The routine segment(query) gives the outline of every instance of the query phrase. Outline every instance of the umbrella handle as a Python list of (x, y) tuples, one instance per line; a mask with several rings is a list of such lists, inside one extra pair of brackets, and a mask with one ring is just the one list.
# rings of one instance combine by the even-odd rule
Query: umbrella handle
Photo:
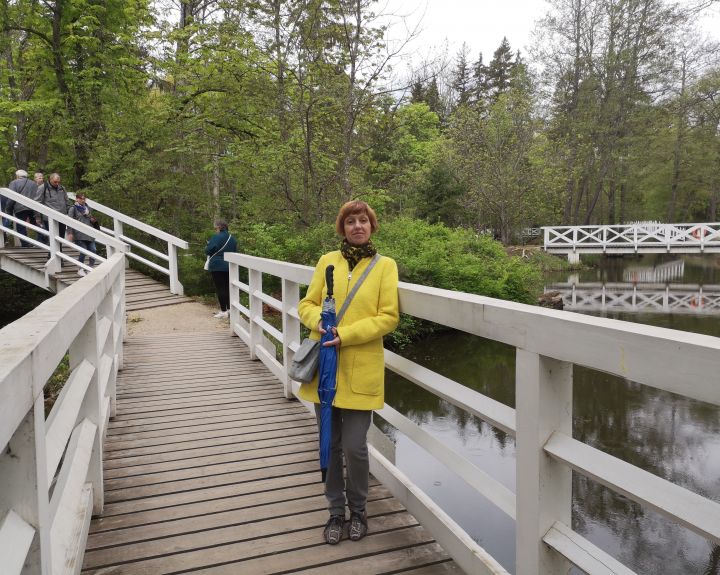
[(327, 297), (330, 298), (333, 296), (334, 286), (334, 277), (333, 279), (334, 265), (328, 265), (325, 272), (325, 276), (327, 288)]

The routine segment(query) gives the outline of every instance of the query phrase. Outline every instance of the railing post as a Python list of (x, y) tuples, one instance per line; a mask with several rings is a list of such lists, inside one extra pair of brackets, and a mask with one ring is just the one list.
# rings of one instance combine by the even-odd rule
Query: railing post
[(237, 335), (235, 331), (235, 327), (239, 322), (240, 311), (236, 308), (240, 301), (240, 289), (232, 283), (239, 280), (239, 271), (240, 267), (235, 263), (229, 261), (229, 309), (230, 329), (232, 335)]
[(114, 311), (113, 324), (113, 334), (117, 328), (117, 334), (114, 340), (117, 366), (118, 370), (122, 370), (124, 361), (124, 349), (123, 344), (126, 334), (125, 309), (125, 273), (124, 268), (120, 272), (112, 288), (113, 296), (119, 298), (119, 303)]
[(282, 279), (282, 319), (283, 345), (284, 386), (285, 398), (293, 398), (292, 381), (288, 374), (288, 370), (294, 354), (288, 345), (292, 342), (300, 342), (300, 322), (297, 318), (290, 315), (292, 309), (296, 314), (299, 301), (299, 285), (287, 279)]
[[(117, 240), (122, 241), (121, 237), (125, 234), (124, 233), (123, 222), (116, 217), (113, 217), (113, 226), (114, 236)], [(129, 269), (129, 258), (125, 257), (125, 267)]]
[(256, 353), (256, 346), (259, 346), (262, 340), (262, 327), (257, 324), (255, 318), (262, 318), (262, 300), (254, 294), (262, 291), (262, 273), (257, 270), (249, 268), (248, 273), (249, 279), (248, 283), (249, 299), (249, 309), (250, 313), (248, 326), (250, 337), (250, 357), (254, 360), (258, 359)]
[(59, 226), (57, 221), (50, 216), (48, 219), (48, 234), (49, 258), (46, 267), (46, 274), (54, 274), (60, 272), (62, 263), (59, 257), (56, 255), (61, 246), (56, 238), (59, 234)]
[(184, 295), (184, 290), (182, 285), (179, 281), (178, 272), (177, 247), (169, 241), (168, 244), (169, 268), (170, 292), (178, 295)]
[(517, 482), (516, 544), (516, 575), (554, 575), (567, 572), (570, 566), (567, 560), (544, 544), (542, 538), (556, 520), (571, 527), (572, 472), (568, 467), (554, 460), (544, 452), (544, 444), (555, 430), (572, 436), (572, 364), (559, 361), (517, 348), (516, 360)]
[(9, 443), (0, 455), (0, 476), (2, 480), (0, 491), (0, 517), (4, 517), (10, 508), (36, 531), (22, 573), (29, 575), (51, 575), (51, 561), (49, 499), (46, 467), (44, 397), (41, 392), (29, 412), (18, 427)]

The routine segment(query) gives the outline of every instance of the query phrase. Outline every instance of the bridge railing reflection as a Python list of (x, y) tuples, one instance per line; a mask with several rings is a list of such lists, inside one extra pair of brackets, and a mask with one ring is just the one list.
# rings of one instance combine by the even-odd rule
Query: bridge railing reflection
[(545, 286), (545, 293), (559, 293), (563, 300), (563, 309), (567, 311), (590, 312), (625, 312), (708, 315), (720, 315), (720, 285), (676, 284), (659, 283), (655, 284), (615, 283), (556, 283)]

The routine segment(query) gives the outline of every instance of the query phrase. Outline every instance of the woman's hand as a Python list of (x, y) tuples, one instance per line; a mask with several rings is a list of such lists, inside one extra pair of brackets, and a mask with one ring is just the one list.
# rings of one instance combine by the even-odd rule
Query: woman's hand
[[(322, 344), (324, 347), (328, 347), (333, 346), (340, 347), (341, 343), (340, 337), (338, 336), (336, 327), (331, 327), (331, 333), (335, 336), (332, 340), (325, 342)], [(328, 332), (322, 326), (322, 320), (318, 324), (318, 330), (322, 336)]]

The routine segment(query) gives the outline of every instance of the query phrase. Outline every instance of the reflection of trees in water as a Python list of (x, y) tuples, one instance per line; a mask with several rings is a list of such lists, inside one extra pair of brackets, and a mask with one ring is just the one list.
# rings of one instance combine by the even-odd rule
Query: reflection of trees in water
[[(437, 335), (430, 340), (416, 344), (404, 357), (509, 406), (514, 406), (515, 398), (514, 376), (515, 370), (514, 352), (509, 346), (475, 337), (461, 336), (454, 332)], [(388, 371), (386, 378), (386, 402), (415, 422), (420, 425), (447, 419), (447, 424), (456, 427), (458, 435), (464, 444), (470, 436), (492, 434), (500, 449), (504, 450), (509, 444), (514, 446), (514, 441), (503, 432), (487, 424), (479, 418)]]
[(579, 440), (650, 472), (705, 496), (717, 497), (720, 486), (713, 473), (702, 473), (714, 460), (707, 451), (708, 444), (720, 431), (720, 408), (607, 375), (575, 367), (574, 420), (574, 437)]
[[(573, 473), (573, 529), (594, 541), (623, 563), (638, 573), (684, 574), (701, 573), (698, 561), (687, 549), (694, 547), (691, 541), (697, 541), (699, 537), (657, 513), (645, 510), (641, 506), (578, 474)], [(717, 545), (708, 562), (704, 575), (720, 575), (717, 571)], [(606, 530), (613, 533), (615, 548), (607, 548), (607, 536), (592, 537)]]
[[(442, 425), (453, 430), (455, 435), (465, 444), (474, 436), (483, 436), (492, 435), (500, 450), (505, 450), (508, 445), (514, 448), (514, 440), (502, 431), (493, 427), (477, 417), (420, 387), (394, 375), (389, 375), (386, 380), (386, 402), (401, 413), (420, 426)], [(387, 433), (388, 427), (381, 424), (380, 428)], [(390, 437), (395, 438), (395, 433), (389, 433)]]

